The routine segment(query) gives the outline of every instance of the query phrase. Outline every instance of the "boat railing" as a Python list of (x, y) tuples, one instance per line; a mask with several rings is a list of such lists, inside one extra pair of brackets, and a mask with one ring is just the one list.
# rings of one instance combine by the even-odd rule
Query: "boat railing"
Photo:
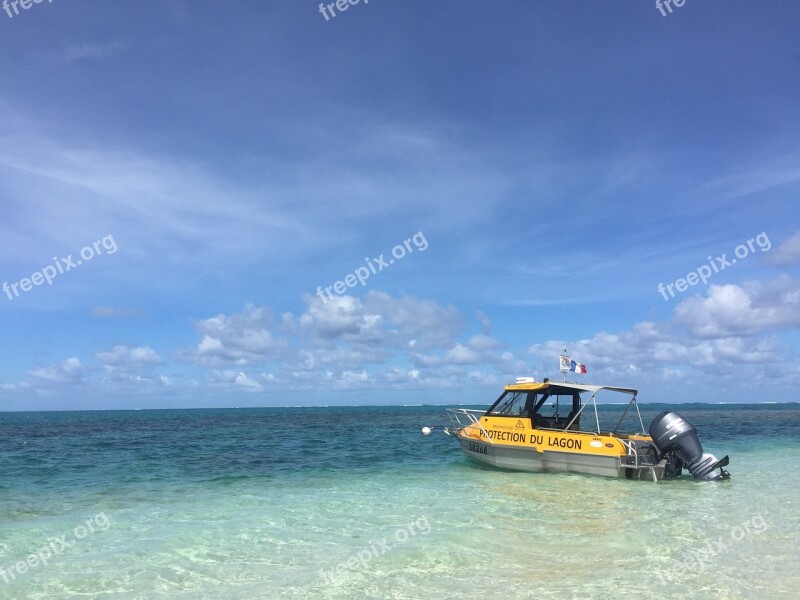
[(483, 434), (484, 441), (493, 444), (488, 432), (484, 429), (480, 421), (481, 417), (485, 415), (486, 410), (456, 408), (448, 408), (446, 410), (449, 418), (455, 427), (449, 431), (444, 431), (447, 433), (457, 433), (466, 427), (477, 426)]
[(638, 417), (640, 423), (641, 431), (644, 436), (645, 430), (644, 425), (641, 414), (639, 410), (637, 398), (634, 394), (630, 401), (627, 405), (625, 409), (617, 424), (613, 430), (611, 435), (615, 435), (618, 429), (622, 423), (628, 413), (632, 404), (635, 407)]
[(627, 447), (627, 455), (621, 458), (620, 467), (627, 469), (633, 469), (640, 470), (649, 469), (654, 482), (657, 482), (657, 477), (654, 468), (658, 463), (658, 458), (648, 455), (639, 455), (635, 442), (617, 438)]
[(596, 399), (596, 392), (591, 395), (588, 401), (584, 403), (578, 411), (567, 424), (563, 431), (566, 431), (578, 420), (585, 409), (591, 404), (593, 405), (595, 416), (595, 421), (597, 428), (597, 434), (599, 435), (600, 431), (600, 427)]
[[(579, 419), (586, 408), (592, 404), (595, 418), (596, 430), (597, 435), (601, 435), (601, 430), (599, 420), (596, 395), (598, 390), (591, 394), (591, 396), (572, 417), (564, 429), (565, 432)], [(634, 392), (624, 411), (622, 416), (610, 435), (615, 436), (618, 429), (629, 410), (632, 404), (635, 407), (643, 434), (645, 433), (644, 426), (636, 397), (636, 393)]]

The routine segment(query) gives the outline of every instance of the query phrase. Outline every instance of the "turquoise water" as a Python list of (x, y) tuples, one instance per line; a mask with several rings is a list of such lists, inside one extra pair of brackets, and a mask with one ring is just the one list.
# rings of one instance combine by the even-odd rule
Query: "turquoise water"
[[(573, 475), (504, 472), (476, 466), (462, 455), (455, 441), (438, 431), (422, 437), (420, 427), (446, 423), (442, 407), (390, 407), (33, 413), (4, 413), (0, 417), (0, 598), (226, 598), (605, 598), (609, 597), (724, 598), (795, 598), (800, 587), (800, 526), (797, 428), (800, 423), (799, 404), (774, 405), (679, 405), (678, 410), (698, 428), (706, 452), (731, 455), (730, 482), (700, 483), (687, 479), (656, 484)], [(646, 425), (664, 406), (641, 405)], [(611, 421), (621, 407), (602, 407), (601, 419)]]

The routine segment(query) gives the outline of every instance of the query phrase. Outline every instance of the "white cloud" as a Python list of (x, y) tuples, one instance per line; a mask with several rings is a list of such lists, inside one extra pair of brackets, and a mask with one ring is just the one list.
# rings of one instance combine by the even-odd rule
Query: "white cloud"
[(485, 371), (476, 370), (468, 372), (467, 377), (474, 382), (486, 386), (497, 386), (498, 388), (510, 382), (506, 379), (502, 379), (496, 374), (483, 372)]
[(783, 348), (776, 337), (764, 337), (770, 330), (800, 327), (800, 285), (784, 275), (769, 282), (709, 287), (707, 297), (698, 295), (688, 299), (676, 307), (671, 320), (663, 323), (639, 322), (631, 330), (618, 333), (597, 332), (591, 338), (570, 342), (555, 340), (533, 345), (528, 350), (540, 359), (545, 371), (555, 372), (557, 356), (566, 347), (572, 358), (586, 364), (592, 380), (615, 378), (652, 381), (652, 374), (660, 373), (664, 381), (683, 380), (694, 377), (699, 381), (712, 373), (718, 381), (735, 378), (757, 381), (788, 381), (800, 379), (800, 369), (794, 366), (789, 352)]
[(768, 256), (767, 260), (772, 263), (781, 266), (786, 266), (800, 263), (800, 230), (786, 240), (776, 248), (773, 249)]
[(414, 365), (420, 368), (428, 368), (437, 367), (443, 363), (443, 357), (433, 354), (429, 355), (411, 352), (410, 357)]
[(192, 350), (184, 349), (175, 354), (176, 360), (210, 367), (256, 365), (276, 356), (287, 348), (287, 341), (276, 336), (267, 329), (273, 325), (267, 309), (247, 304), (241, 312), (230, 315), (221, 314), (195, 323), (195, 328), (203, 336), (197, 347)]
[(391, 367), (382, 374), (381, 381), (390, 384), (406, 384), (414, 380), (419, 378), (420, 372), (414, 369), (408, 370), (396, 367)]
[(253, 392), (263, 391), (263, 387), (258, 381), (241, 371), (229, 370), (224, 370), (220, 371), (215, 371), (211, 383), (212, 387), (233, 390)]
[(471, 364), (488, 363), (513, 360), (513, 355), (507, 352), (497, 355), (493, 350), (499, 347), (500, 343), (494, 338), (488, 335), (480, 334), (471, 337), (465, 344), (457, 343), (447, 351), (444, 358), (446, 362), (454, 364)]
[(715, 340), (713, 353), (716, 360), (721, 362), (726, 361), (735, 365), (736, 363), (775, 364), (780, 363), (782, 350), (777, 339), (772, 337), (756, 341), (739, 337), (732, 337)]
[(366, 371), (363, 370), (359, 371), (343, 371), (338, 381), (347, 386), (351, 386), (360, 387), (360, 384), (364, 384), (371, 380)]
[(448, 347), (463, 328), (463, 319), (458, 309), (451, 305), (443, 306), (434, 301), (406, 296), (394, 297), (382, 292), (369, 292), (366, 298), (366, 309), (377, 314), (384, 315), (399, 337), (397, 347), (404, 347), (413, 339), (415, 350), (423, 352), (434, 347)]
[(716, 338), (740, 335), (747, 336), (759, 334), (767, 330), (782, 327), (794, 328), (800, 326), (800, 282), (782, 276), (766, 284), (752, 283), (741, 286), (735, 285), (710, 285), (707, 297), (696, 295), (684, 301), (675, 308), (673, 319), (675, 323), (686, 327), (695, 336), (702, 338)]
[(308, 299), (308, 310), (299, 319), (302, 330), (307, 338), (314, 342), (326, 344), (343, 339), (357, 340), (361, 344), (379, 343), (383, 340), (382, 327), (384, 318), (381, 314), (367, 310), (358, 298), (351, 296), (341, 296), (325, 302), (315, 297)]
[(590, 375), (621, 376), (638, 372), (651, 373), (658, 372), (665, 368), (670, 369), (673, 376), (680, 372), (729, 369), (739, 363), (751, 363), (774, 364), (781, 360), (775, 340), (755, 341), (733, 336), (709, 340), (695, 339), (670, 323), (658, 325), (646, 321), (635, 325), (631, 331), (614, 334), (599, 332), (591, 338), (573, 342), (551, 341), (531, 346), (528, 351), (541, 359), (545, 371), (556, 372), (558, 356), (565, 346), (573, 359), (587, 365)]
[(95, 356), (106, 366), (126, 370), (164, 364), (161, 358), (151, 347), (133, 347), (122, 345), (117, 345), (112, 350), (98, 353)]
[(490, 350), (496, 348), (501, 344), (492, 336), (482, 334), (471, 337), (467, 344), (471, 348), (478, 350)]
[(369, 291), (363, 300), (352, 296), (336, 297), (326, 303), (316, 297), (307, 297), (308, 309), (299, 319), (304, 338), (314, 345), (330, 345), (344, 340), (361, 346), (379, 346), (405, 350), (409, 347), (421, 352), (432, 348), (449, 346), (462, 327), (460, 312), (453, 306), (443, 306), (433, 301), (406, 296), (394, 297), (382, 292)]
[(66, 360), (62, 363), (29, 371), (28, 374), (36, 380), (44, 382), (63, 384), (83, 384), (86, 371), (78, 358), (73, 357)]
[(481, 360), (481, 355), (473, 349), (461, 344), (456, 344), (454, 347), (448, 350), (445, 356), (445, 361), (454, 364), (478, 364)]
[(380, 348), (374, 348), (370, 350), (350, 347), (342, 347), (328, 350), (322, 349), (318, 350), (316, 354), (316, 362), (322, 366), (337, 368), (357, 368), (367, 364), (378, 364), (383, 362), (387, 358), (388, 354), (387, 350)]
[(433, 301), (405, 296), (394, 297), (382, 292), (369, 291), (363, 299), (342, 295), (326, 302), (315, 296), (305, 296), (307, 309), (299, 315), (284, 313), (279, 323), (274, 323), (266, 308), (248, 305), (239, 313), (218, 315), (195, 323), (201, 338), (196, 348), (181, 350), (175, 354), (176, 360), (215, 369), (211, 383), (216, 387), (249, 387), (257, 390), (255, 383), (266, 382), (263, 370), (257, 375), (250, 374), (246, 368), (270, 362), (270, 383), (292, 389), (309, 389), (313, 382), (323, 380), (335, 389), (369, 388), (380, 382), (395, 385), (423, 383), (431, 387), (442, 387), (445, 380), (453, 384), (465, 375), (457, 365), (466, 364), (493, 363), (492, 369), (504, 372), (519, 364), (510, 352), (499, 352), (500, 342), (485, 333), (474, 335), (463, 343), (455, 340), (462, 327), (462, 316), (455, 307), (441, 305)]
[[(306, 297), (307, 309), (298, 315), (287, 313), (276, 323), (266, 308), (247, 305), (239, 312), (214, 316), (194, 323), (199, 337), (196, 346), (176, 352), (175, 358), (208, 371), (208, 387), (226, 392), (262, 392), (266, 387), (295, 391), (314, 390), (322, 380), (332, 390), (374, 389), (378, 387), (431, 391), (457, 389), (467, 380), (472, 389), (502, 385), (520, 375), (552, 376), (557, 373), (557, 357), (566, 346), (574, 359), (588, 365), (592, 381), (631, 382), (657, 379), (671, 384), (712, 372), (720, 379), (746, 373), (758, 380), (786, 370), (788, 359), (777, 338), (763, 337), (771, 329), (800, 325), (800, 285), (784, 275), (770, 282), (708, 287), (707, 295), (689, 298), (675, 308), (672, 319), (665, 322), (640, 321), (629, 330), (613, 333), (601, 331), (578, 341), (552, 340), (531, 345), (525, 361), (494, 337), (484, 332), (462, 337), (462, 317), (457, 309), (428, 300), (370, 291), (363, 299), (346, 296), (324, 303), (317, 297)], [(149, 346), (118, 345), (95, 355), (105, 368), (105, 381), (126, 390), (187, 388), (168, 376), (134, 372), (163, 364), (162, 358)], [(30, 380), (53, 383), (83, 383), (89, 372), (76, 357), (62, 363), (29, 372)], [(479, 317), (474, 325), (487, 329)]]

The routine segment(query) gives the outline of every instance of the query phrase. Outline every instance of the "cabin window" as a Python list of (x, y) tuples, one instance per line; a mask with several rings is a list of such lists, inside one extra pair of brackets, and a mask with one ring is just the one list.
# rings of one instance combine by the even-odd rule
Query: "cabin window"
[(496, 404), (489, 414), (495, 416), (519, 416), (523, 414), (528, 396), (528, 392), (506, 392)]
[(549, 395), (544, 405), (536, 412), (544, 416), (551, 416), (555, 417), (557, 414), (560, 418), (564, 418), (573, 412), (573, 407), (579, 406), (579, 400), (577, 400), (571, 395)]
[[(565, 428), (577, 413), (580, 407), (580, 396), (576, 394), (552, 394), (547, 391), (537, 394), (534, 400), (531, 419), (533, 427), (560, 429)], [(581, 425), (576, 418), (569, 429), (578, 430)]]

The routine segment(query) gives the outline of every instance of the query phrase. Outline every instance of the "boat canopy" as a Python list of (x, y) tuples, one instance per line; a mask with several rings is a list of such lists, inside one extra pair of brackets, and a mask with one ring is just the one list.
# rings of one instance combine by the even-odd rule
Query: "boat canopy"
[(611, 386), (600, 386), (584, 384), (561, 382), (530, 382), (510, 384), (505, 386), (505, 391), (536, 391), (548, 389), (554, 394), (559, 393), (559, 388), (565, 391), (591, 392), (594, 396), (598, 391), (605, 390), (633, 395), (634, 396), (638, 395), (638, 390), (631, 388), (627, 388)]
[[(580, 430), (580, 418), (588, 405), (593, 405), (597, 435), (601, 432), (597, 404), (597, 393), (604, 390), (631, 396), (624, 411), (612, 434), (614, 435), (633, 404), (636, 408), (643, 435), (644, 429), (636, 398), (638, 393), (637, 389), (612, 386), (602, 386), (563, 382), (552, 382), (548, 380), (541, 382), (519, 381), (505, 386), (503, 394), (493, 403), (485, 414), (487, 416), (526, 416), (531, 418), (535, 428), (566, 430)], [(548, 398), (555, 398), (555, 410), (552, 416), (543, 416), (539, 410)], [(581, 393), (591, 393), (588, 399), (581, 398)], [(564, 410), (558, 414), (563, 406)]]

